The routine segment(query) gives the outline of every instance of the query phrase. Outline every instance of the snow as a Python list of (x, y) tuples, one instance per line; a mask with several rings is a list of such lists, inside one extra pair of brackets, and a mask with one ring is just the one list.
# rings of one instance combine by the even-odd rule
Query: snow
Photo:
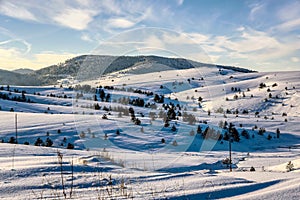
[[(63, 184), (68, 198), (79, 199), (249, 199), (300, 199), (299, 183), (300, 179), (300, 117), (299, 93), (300, 89), (299, 71), (292, 72), (241, 73), (228, 70), (220, 72), (217, 68), (205, 67), (194, 69), (160, 71), (153, 72), (146, 66), (135, 66), (128, 70), (112, 73), (98, 79), (79, 83), (95, 86), (113, 86), (125, 90), (104, 90), (111, 93), (111, 102), (93, 101), (93, 94), (84, 92), (84, 99), (76, 99), (76, 93), (81, 92), (55, 86), (32, 87), (11, 86), (11, 93), (1, 89), (1, 93), (17, 97), (22, 95), (13, 89), (26, 90), (25, 96), (35, 103), (20, 102), (0, 99), (0, 140), (5, 140), (0, 145), (0, 177), (1, 199), (64, 199)], [(91, 109), (83, 107), (97, 103), (101, 106), (115, 108), (121, 106), (128, 109), (131, 105), (124, 105), (117, 101), (120, 97), (141, 98), (147, 103), (153, 103), (153, 97), (128, 91), (129, 87), (165, 95), (165, 103), (182, 104), (182, 110), (197, 117), (197, 124), (191, 125), (181, 119), (170, 121), (170, 127), (165, 127), (162, 118), (151, 120), (149, 115), (150, 111), (158, 114), (161, 109), (161, 104), (155, 109), (133, 106), (137, 117), (141, 120), (141, 126), (134, 125), (129, 116), (118, 116), (118, 112)], [(247, 130), (251, 138), (241, 137), (241, 142), (232, 142), (232, 173), (222, 161), (229, 156), (228, 152), (229, 142), (224, 140), (203, 139), (196, 131), (200, 120), (208, 122), (200, 125), (204, 128), (208, 126), (225, 133), (218, 125), (219, 121), (226, 121), (236, 125), (237, 131)], [(53, 142), (53, 147), (32, 146), (39, 136), (44, 141), (49, 137)], [(17, 114), (18, 144), (6, 143), (10, 138), (15, 136), (15, 118)], [(232, 111), (239, 110), (239, 114), (217, 113), (218, 108)], [(256, 134), (259, 128), (265, 128), (267, 132), (262, 135)], [(66, 149), (68, 143), (75, 144), (75, 149), (70, 150)], [(289, 172), (286, 167), (290, 161), (294, 165)], [(259, 83), (265, 83), (267, 87), (258, 89)], [(232, 87), (240, 88), (241, 92), (231, 90)], [(198, 101), (200, 95), (203, 99), (199, 108)], [(63, 155), (61, 167), (58, 154)], [(176, 126), (177, 131), (171, 131), (172, 124)], [(280, 129), (280, 139), (276, 133), (276, 129)], [(102, 114), (107, 114), (108, 119), (102, 119)], [(242, 110), (248, 110), (249, 114), (242, 114)], [(195, 134), (190, 136), (190, 130), (194, 130)], [(233, 95), (238, 95), (238, 100), (233, 99)], [(250, 167), (255, 167), (255, 172), (250, 171)], [(116, 135), (116, 130), (120, 130), (120, 135)], [(31, 145), (22, 145), (27, 141)], [(161, 143), (162, 137), (167, 142)], [(49, 97), (53, 93), (57, 97)], [(270, 140), (267, 139), (268, 135), (272, 136)], [(273, 98), (268, 98), (270, 92)], [(9, 112), (12, 107), (15, 112)], [(259, 117), (254, 114), (259, 111)], [(175, 140), (178, 145), (173, 145)], [(256, 125), (258, 129), (252, 129)], [(211, 114), (206, 113), (210, 110)]]

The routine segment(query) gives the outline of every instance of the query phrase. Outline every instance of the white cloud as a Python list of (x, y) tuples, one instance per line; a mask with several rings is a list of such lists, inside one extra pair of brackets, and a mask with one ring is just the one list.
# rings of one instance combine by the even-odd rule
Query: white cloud
[(81, 40), (89, 42), (93, 42), (93, 40), (88, 34), (84, 33), (85, 34), (82, 34), (80, 38), (81, 38)]
[(6, 49), (0, 48), (0, 68), (10, 70), (12, 70), (20, 68), (26, 68), (37, 69), (59, 63), (76, 56), (76, 54), (68, 53), (64, 53), (44, 52), (36, 54), (35, 54), (31, 57), (29, 57), (18, 51), (19, 50), (14, 48)]
[(242, 32), (246, 29), (245, 28), (244, 26), (240, 26), (240, 27), (236, 29), (237, 31)]
[(118, 28), (116, 29), (123, 28), (121, 29), (131, 28), (140, 22), (149, 19), (153, 17), (152, 12), (152, 4), (147, 2), (142, 2), (116, 1), (106, 0), (102, 1), (92, 0), (61, 1), (57, 0), (51, 0), (47, 1), (47, 4), (40, 4), (33, 0), (28, 0), (24, 1), (1, 1), (0, 14), (23, 20), (32, 20), (41, 23), (58, 25), (77, 30), (84, 30), (88, 29), (90, 24), (95, 21), (96, 16), (100, 16), (96, 19), (102, 23), (99, 28), (105, 30), (107, 22), (110, 29)]
[(291, 61), (296, 63), (299, 62), (299, 58), (297, 57), (293, 57), (292, 56)]
[(26, 8), (18, 6), (17, 5), (12, 3), (13, 2), (5, 1), (1, 1), (0, 12), (1, 13), (10, 17), (16, 18), (19, 19), (28, 20), (37, 21), (36, 17), (28, 10)]
[(61, 13), (53, 18), (53, 20), (64, 26), (72, 28), (78, 30), (82, 30), (86, 29), (89, 23), (93, 20), (93, 16), (94, 16), (98, 13), (96, 12), (91, 10), (79, 9), (68, 8), (66, 9), (61, 11)]
[(20, 53), (25, 54), (29, 53), (31, 50), (31, 44), (30, 44), (26, 41), (25, 40), (16, 38), (17, 39), (11, 39), (3, 41), (0, 42), (0, 47), (4, 48), (2, 49), (8, 48), (10, 48), (16, 46), (20, 47), (18, 49), (18, 50)]
[(296, 19), (300, 17), (300, 11), (299, 13), (300, 7), (300, 2), (298, 1), (294, 1), (291, 3), (286, 4), (278, 10), (277, 15), (280, 20), (284, 21), (288, 21)]
[(153, 48), (162, 49), (166, 49), (165, 43), (163, 39), (162, 41), (162, 38), (157, 37), (159, 36), (153, 35), (151, 35), (144, 40), (144, 45), (143, 43), (142, 48)]
[(250, 5), (251, 8), (249, 16), (249, 19), (253, 21), (254, 20), (258, 17), (256, 16), (260, 14), (259, 13), (263, 11), (265, 4), (263, 3), (257, 3)]
[(129, 20), (124, 18), (112, 18), (114, 19), (109, 19), (107, 22), (109, 27), (114, 28), (130, 28), (134, 26), (135, 24), (135, 22)]
[(277, 30), (275, 31), (287, 32), (297, 29), (299, 30), (300, 28), (300, 18), (295, 19), (291, 20), (290, 20), (280, 24), (274, 27), (273, 29)]
[(177, 0), (177, 3), (179, 6), (183, 4), (184, 2), (184, 0)]

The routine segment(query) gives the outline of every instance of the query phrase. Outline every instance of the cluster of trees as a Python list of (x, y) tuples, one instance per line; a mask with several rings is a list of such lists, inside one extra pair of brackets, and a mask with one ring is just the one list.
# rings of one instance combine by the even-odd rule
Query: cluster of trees
[(265, 83), (260, 83), (259, 86), (260, 89), (267, 87)]
[[(107, 95), (103, 89), (99, 89), (98, 91), (97, 89), (97, 93), (98, 93), (100, 98), (103, 103), (104, 99), (107, 103), (108, 101), (109, 103), (111, 96), (108, 92)], [(94, 101), (98, 101), (97, 96), (98, 95), (94, 95)]]
[(234, 92), (241, 92), (241, 89), (236, 87), (231, 87), (231, 91)]
[(183, 112), (182, 114), (182, 118), (183, 122), (188, 122), (189, 125), (192, 125), (196, 123), (196, 117), (192, 114), (188, 114), (187, 112)]
[(144, 107), (145, 104), (144, 99), (140, 98), (139, 98), (135, 99), (131, 100), (130, 99), (129, 104), (135, 106)]
[(131, 118), (131, 121), (136, 125), (141, 125), (141, 123), (140, 119), (135, 116), (135, 112), (133, 108), (131, 106), (128, 110), (130, 114)]
[[(54, 143), (53, 142), (48, 136), (45, 140), (44, 142), (39, 136), (34, 143), (35, 146), (52, 147)], [(12, 136), (12, 138), (11, 136), (7, 142), (13, 144), (17, 144), (17, 142), (16, 138)], [(74, 145), (70, 143), (69, 142), (66, 146), (67, 149), (74, 149)], [(26, 141), (25, 140), (24, 145), (30, 145), (30, 143)], [(66, 142), (66, 138), (64, 138), (63, 142)], [(3, 138), (1, 141), (3, 143), (5, 142)], [(61, 145), (62, 146), (64, 146), (62, 142)]]
[(16, 96), (14, 96), (10, 97), (11, 93), (4, 93), (0, 92), (0, 99), (7, 100), (15, 101), (19, 102), (23, 102), (34, 103), (34, 101), (32, 101), (29, 97), (28, 99), (25, 95), (25, 93), (23, 90), (21, 96), (20, 95)]
[(164, 96), (162, 95), (155, 94), (154, 97), (154, 101), (157, 103), (164, 103)]
[[(61, 98), (71, 98), (73, 97), (68, 97), (66, 94), (62, 95), (56, 95), (51, 93), (46, 95), (48, 97)], [(77, 95), (79, 96), (78, 92)], [(82, 96), (83, 96), (83, 95), (82, 94)], [(76, 97), (77, 97), (77, 96), (76, 95)]]
[(86, 85), (79, 85), (81, 84), (77, 85), (74, 87), (75, 92), (76, 91), (80, 91), (88, 93), (95, 93), (96, 92), (96, 88), (92, 88), (90, 85), (84, 84)]

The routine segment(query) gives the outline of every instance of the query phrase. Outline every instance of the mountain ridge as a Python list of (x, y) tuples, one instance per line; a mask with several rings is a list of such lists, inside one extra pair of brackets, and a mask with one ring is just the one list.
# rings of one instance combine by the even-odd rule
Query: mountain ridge
[[(68, 77), (74, 77), (78, 80), (85, 80), (98, 78), (102, 75), (127, 69), (131, 68), (131, 67), (145, 64), (149, 64), (149, 72), (171, 69), (185, 69), (203, 67), (216, 67), (222, 69), (228, 69), (239, 72), (247, 73), (256, 72), (248, 69), (231, 66), (227, 66), (215, 64), (211, 64), (199, 62), (182, 58), (173, 58), (151, 55), (147, 56), (143, 55), (139, 56), (122, 56), (100, 55), (80, 55), (65, 61), (65, 62), (53, 65), (37, 70), (35, 70), (30, 73), (19, 73), (17, 70), (10, 73), (6, 73), (7, 76), (0, 75), (0, 84), (25, 85), (43, 85), (56, 84), (58, 80)], [(146, 73), (141, 71), (133, 70), (132, 73)], [(20, 80), (20, 75), (24, 76)], [(25, 81), (28, 80), (28, 83)]]

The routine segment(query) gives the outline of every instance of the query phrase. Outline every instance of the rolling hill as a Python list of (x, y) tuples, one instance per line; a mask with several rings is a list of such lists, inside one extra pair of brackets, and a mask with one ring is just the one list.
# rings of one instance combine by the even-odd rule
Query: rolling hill
[(0, 84), (23, 85), (47, 85), (56, 84), (58, 80), (70, 77), (80, 81), (94, 79), (106, 74), (123, 70), (129, 69), (131, 73), (148, 73), (173, 69), (188, 69), (193, 68), (208, 67), (224, 69), (231, 69), (235, 71), (248, 73), (253, 71), (246, 69), (235, 67), (201, 63), (181, 58), (170, 58), (155, 56), (114, 56), (92, 55), (83, 55), (68, 60), (63, 63), (61, 63), (47, 67), (34, 71), (23, 73), (16, 71), (17, 73), (1, 70), (0, 80)]
[[(36, 86), (0, 86), (0, 186), (2, 199), (11, 199), (13, 191), (15, 199), (64, 199), (65, 197), (75, 199), (270, 199), (299, 199), (300, 143), (300, 107), (299, 102), (300, 72), (252, 72), (241, 69), (213, 67), (209, 66), (168, 68), (166, 63), (168, 59), (160, 62), (136, 60), (129, 65), (103, 72), (104, 75), (85, 80), (83, 73), (81, 82), (72, 84)], [(64, 67), (54, 67), (40, 74), (57, 74)], [(232, 173), (229, 169), (229, 143), (232, 147)], [(228, 130), (232, 130), (233, 142), (226, 137)], [(17, 145), (16, 140), (15, 119), (17, 115)], [(80, 72), (80, 68), (74, 70), (74, 74)], [(235, 130), (229, 128), (231, 123)], [(65, 73), (70, 76), (68, 69)]]

